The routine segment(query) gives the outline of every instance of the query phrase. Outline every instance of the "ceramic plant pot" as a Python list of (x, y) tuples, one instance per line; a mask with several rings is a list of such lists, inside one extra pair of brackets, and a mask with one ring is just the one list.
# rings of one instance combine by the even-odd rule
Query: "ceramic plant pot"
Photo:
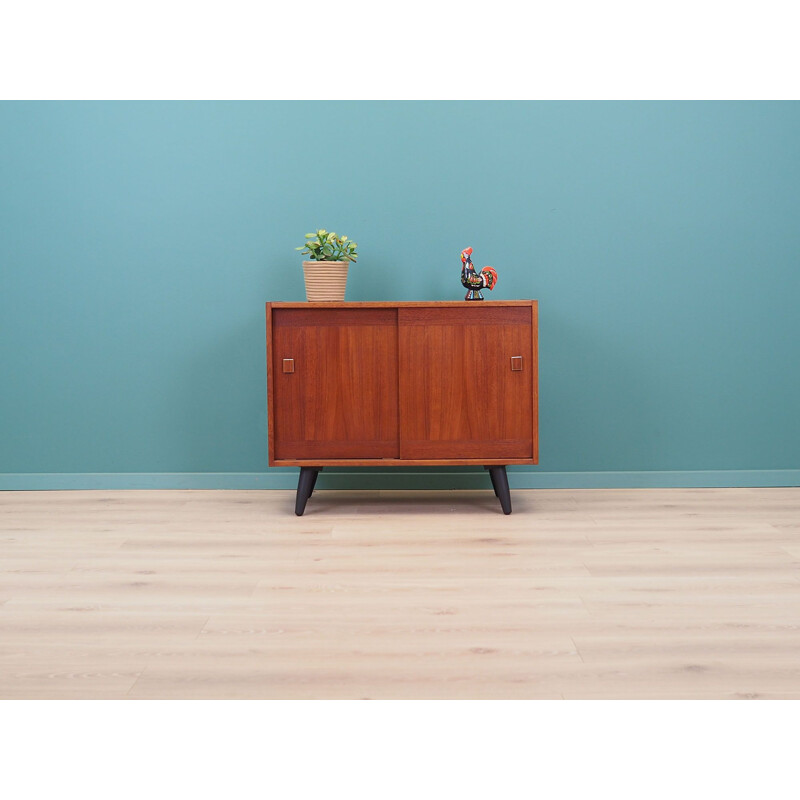
[(307, 300), (311, 302), (344, 301), (349, 261), (303, 261), (303, 266)]

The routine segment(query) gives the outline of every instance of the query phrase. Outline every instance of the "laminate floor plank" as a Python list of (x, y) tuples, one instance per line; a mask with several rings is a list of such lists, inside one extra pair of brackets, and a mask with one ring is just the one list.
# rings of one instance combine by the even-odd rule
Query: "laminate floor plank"
[(294, 491), (179, 491), (0, 492), (0, 698), (495, 698), (568, 699), (575, 698), (800, 699), (800, 488), (754, 489), (512, 490), (513, 515), (504, 516), (492, 491), (420, 492), (316, 491), (300, 519), (293, 514)]

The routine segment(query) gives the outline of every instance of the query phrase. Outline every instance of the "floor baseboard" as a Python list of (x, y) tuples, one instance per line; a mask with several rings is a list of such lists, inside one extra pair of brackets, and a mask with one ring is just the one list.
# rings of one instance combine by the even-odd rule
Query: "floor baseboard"
[[(298, 469), (277, 468), (268, 472), (238, 473), (0, 473), (0, 491), (24, 490), (188, 489), (284, 490), (296, 488)], [(507, 469), (511, 489), (642, 488), (763, 487), (800, 486), (800, 469), (784, 470), (642, 471), (554, 472), (546, 472), (511, 466)], [(380, 489), (384, 490), (429, 489), (438, 490), (491, 488), (486, 471), (447, 472), (430, 470), (398, 471), (353, 469), (322, 472), (319, 477), (318, 489)]]

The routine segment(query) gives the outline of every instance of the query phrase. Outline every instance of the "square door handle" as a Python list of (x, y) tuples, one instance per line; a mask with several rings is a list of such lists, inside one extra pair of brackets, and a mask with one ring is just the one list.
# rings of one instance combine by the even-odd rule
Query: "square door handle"
[(523, 365), (522, 356), (512, 356), (511, 359), (511, 371), (522, 371)]
[(294, 359), (290, 358), (283, 358), (283, 373), (294, 373), (295, 369), (294, 363)]

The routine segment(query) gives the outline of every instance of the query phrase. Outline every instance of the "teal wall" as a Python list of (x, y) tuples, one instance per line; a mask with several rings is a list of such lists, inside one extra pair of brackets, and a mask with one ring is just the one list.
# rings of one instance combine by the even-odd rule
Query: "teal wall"
[[(459, 251), (472, 244), (476, 265), (494, 264), (500, 277), (491, 299), (536, 298), (540, 301), (540, 467), (515, 469), (511, 485), (671, 485), (800, 483), (800, 104), (795, 102), (179, 102), (5, 103), (0, 111), (0, 488), (123, 486), (289, 486), (295, 472), (266, 469), (264, 300), (304, 300), (298, 245), (308, 229), (325, 226), (358, 240), (361, 255), (348, 283), (348, 300), (461, 299)], [(484, 486), (485, 474), (440, 470), (432, 485)], [(372, 486), (426, 485), (427, 476), (365, 477)], [(364, 485), (361, 475), (327, 476), (328, 486)]]

